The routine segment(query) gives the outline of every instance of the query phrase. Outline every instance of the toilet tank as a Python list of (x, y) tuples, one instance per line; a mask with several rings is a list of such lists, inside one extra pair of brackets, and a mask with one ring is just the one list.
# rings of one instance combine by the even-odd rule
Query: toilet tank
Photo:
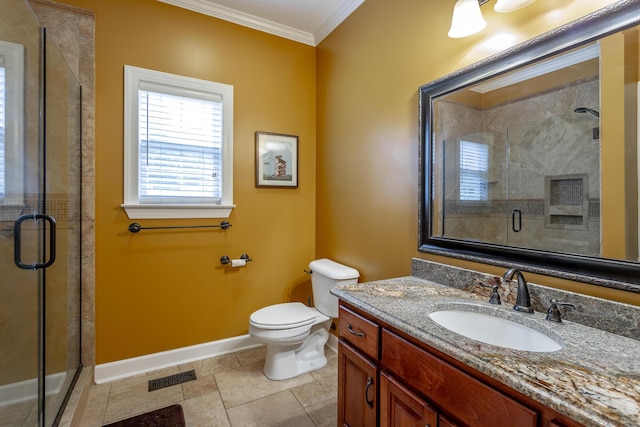
[(347, 285), (356, 283), (360, 273), (355, 269), (325, 258), (310, 262), (309, 267), (312, 272), (311, 276), (314, 305), (316, 309), (327, 316), (334, 318), (338, 318), (338, 298), (330, 294), (330, 290), (337, 285)]

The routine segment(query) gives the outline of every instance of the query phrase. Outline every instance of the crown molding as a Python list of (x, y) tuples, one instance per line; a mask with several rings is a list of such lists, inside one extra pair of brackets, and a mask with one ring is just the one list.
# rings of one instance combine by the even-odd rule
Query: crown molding
[(362, 4), (366, 0), (346, 0), (330, 18), (322, 24), (320, 28), (315, 32), (314, 37), (315, 45), (317, 45), (323, 40)]
[(206, 0), (158, 0), (158, 1), (231, 22), (240, 25), (312, 46), (316, 46), (356, 9), (366, 0), (347, 0), (340, 7), (314, 34), (281, 24), (230, 8), (216, 4)]
[(599, 57), (600, 53), (600, 44), (593, 44), (554, 58), (508, 73), (504, 76), (491, 79), (488, 81), (472, 87), (470, 90), (482, 94), (514, 84), (522, 82), (527, 80), (581, 63)]

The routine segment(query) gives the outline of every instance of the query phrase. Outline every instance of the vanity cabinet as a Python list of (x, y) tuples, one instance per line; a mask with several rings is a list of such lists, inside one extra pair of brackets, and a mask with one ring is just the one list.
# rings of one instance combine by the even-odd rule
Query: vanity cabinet
[(339, 403), (338, 408), (339, 425), (354, 427), (361, 426), (376, 426), (378, 407), (378, 378), (379, 374), (377, 363), (379, 352), (379, 328), (378, 324), (340, 305), (339, 319), (339, 358), (338, 367), (339, 371), (338, 392)]
[(380, 373), (380, 426), (387, 426), (418, 427), (438, 427), (438, 414), (436, 410), (424, 400), (407, 389), (395, 379), (384, 372)]
[(339, 349), (338, 425), (353, 427), (374, 426), (415, 427), (461, 427), (466, 426), (485, 427), (575, 427), (581, 425), (458, 362), (454, 361), (423, 343), (417, 341), (342, 301), (340, 306)]

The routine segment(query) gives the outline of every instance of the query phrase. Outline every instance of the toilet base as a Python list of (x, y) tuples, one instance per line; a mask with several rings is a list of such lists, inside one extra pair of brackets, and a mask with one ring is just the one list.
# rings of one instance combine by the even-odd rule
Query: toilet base
[(285, 380), (302, 374), (320, 369), (326, 365), (327, 361), (324, 351), (324, 347), (329, 337), (328, 326), (329, 322), (324, 322), (313, 326), (308, 337), (300, 344), (292, 346), (288, 345), (268, 344), (265, 360), (264, 371), (265, 376), (272, 380)]

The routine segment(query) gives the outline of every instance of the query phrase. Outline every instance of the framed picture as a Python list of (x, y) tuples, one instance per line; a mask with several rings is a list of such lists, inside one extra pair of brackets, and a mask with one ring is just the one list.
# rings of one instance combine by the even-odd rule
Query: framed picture
[(298, 136), (257, 131), (256, 134), (256, 187), (280, 187), (297, 188), (298, 184)]

